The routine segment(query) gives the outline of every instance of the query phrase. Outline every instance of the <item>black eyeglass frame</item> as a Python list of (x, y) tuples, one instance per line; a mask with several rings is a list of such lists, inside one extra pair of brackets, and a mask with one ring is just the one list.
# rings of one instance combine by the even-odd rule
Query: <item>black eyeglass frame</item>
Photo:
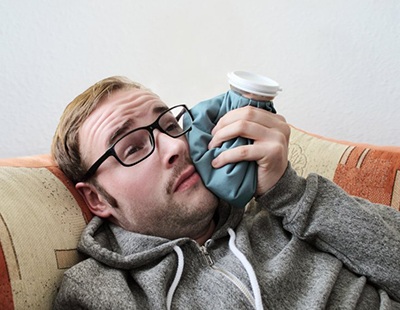
[[(92, 165), (87, 171), (83, 177), (81, 181), (86, 181), (94, 175), (100, 166), (108, 157), (113, 156), (121, 165), (126, 167), (130, 167), (137, 164), (141, 162), (150, 156), (154, 152), (155, 148), (154, 136), (153, 132), (156, 128), (161, 132), (173, 138), (177, 138), (185, 134), (191, 130), (192, 126), (187, 127), (189, 128), (182, 128), (182, 132), (176, 135), (172, 135), (166, 131), (160, 126), (159, 121), (161, 117), (169, 112), (173, 109), (180, 107), (184, 108), (184, 114), (188, 114), (192, 122), (194, 121), (194, 117), (188, 107), (184, 104), (180, 104), (172, 107), (162, 112), (157, 118), (154, 122), (147, 126), (136, 128), (126, 133), (110, 146), (101, 157), (97, 160)], [(139, 130), (147, 130), (150, 134), (152, 149), (146, 156), (137, 161), (130, 164), (125, 164), (118, 156), (115, 151), (115, 145), (124, 138), (128, 135)]]

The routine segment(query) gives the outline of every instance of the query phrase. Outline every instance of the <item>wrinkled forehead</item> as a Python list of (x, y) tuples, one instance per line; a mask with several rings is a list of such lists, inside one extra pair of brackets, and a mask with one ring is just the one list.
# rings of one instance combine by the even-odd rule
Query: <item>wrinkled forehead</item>
[(79, 131), (80, 147), (81, 153), (85, 161), (91, 162), (95, 158), (101, 156), (114, 140), (126, 132), (135, 128), (146, 125), (154, 121), (161, 112), (160, 111), (167, 108), (166, 104), (155, 94), (148, 90), (144, 89), (129, 89), (125, 90), (119, 90), (102, 99), (94, 110), (83, 123)]
[(98, 113), (104, 113), (100, 110), (112, 110), (117, 108), (119, 109), (123, 109), (126, 107), (130, 109), (140, 108), (142, 106), (150, 107), (153, 104), (165, 105), (161, 100), (159, 96), (147, 89), (131, 88), (126, 89), (122, 89), (114, 91), (108, 95), (104, 96), (99, 102), (94, 110), (89, 117), (93, 114)]

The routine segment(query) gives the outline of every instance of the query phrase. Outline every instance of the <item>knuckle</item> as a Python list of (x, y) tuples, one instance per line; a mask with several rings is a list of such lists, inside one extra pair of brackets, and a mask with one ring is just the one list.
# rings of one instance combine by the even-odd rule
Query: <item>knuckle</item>
[[(259, 114), (260, 110), (260, 109), (255, 107), (249, 106), (249, 109), (247, 109), (247, 115), (248, 119), (251, 119), (255, 117), (255, 116)], [(263, 109), (262, 111), (264, 111)]]
[(247, 122), (244, 120), (242, 119), (238, 121), (237, 124), (237, 129), (241, 132), (243, 132), (247, 127)]
[(285, 123), (281, 123), (277, 128), (277, 132), (281, 134), (282, 141), (283, 140), (288, 141), (291, 133), (291, 128), (289, 124)]
[(254, 116), (256, 108), (252, 106), (246, 106), (242, 108), (242, 112), (243, 118), (247, 119), (251, 119)]
[(286, 158), (287, 156), (287, 147), (280, 143), (274, 143), (276, 144), (272, 145), (270, 150), (272, 158)]
[(276, 114), (276, 117), (282, 121), (282, 122), (286, 123), (287, 122), (285, 117), (284, 116), (280, 114)]
[(240, 147), (239, 150), (239, 154), (240, 158), (246, 158), (248, 156), (249, 152), (248, 148), (244, 147)]
[(291, 128), (290, 126), (286, 124), (287, 125), (283, 126), (283, 128), (282, 132), (286, 141), (288, 141), (291, 134)]

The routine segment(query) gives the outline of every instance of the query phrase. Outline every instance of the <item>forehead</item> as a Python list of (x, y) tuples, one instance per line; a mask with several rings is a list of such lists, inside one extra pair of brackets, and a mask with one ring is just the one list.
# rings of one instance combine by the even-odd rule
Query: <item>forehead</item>
[(154, 120), (160, 112), (160, 108), (166, 108), (166, 106), (156, 94), (144, 89), (128, 89), (126, 90), (119, 90), (102, 99), (94, 110), (83, 123), (80, 129), (79, 134), (81, 152), (84, 157), (89, 160), (92, 156), (101, 156), (104, 151), (109, 147), (109, 143), (113, 137), (115, 138), (127, 131), (134, 128), (146, 125)]

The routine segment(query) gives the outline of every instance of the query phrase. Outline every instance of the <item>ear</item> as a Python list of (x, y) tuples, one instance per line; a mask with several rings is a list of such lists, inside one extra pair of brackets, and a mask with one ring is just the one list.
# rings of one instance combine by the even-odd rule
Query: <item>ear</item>
[(102, 218), (106, 218), (111, 216), (111, 212), (112, 208), (109, 204), (93, 185), (88, 183), (80, 182), (75, 185), (75, 187), (81, 195), (92, 213)]

